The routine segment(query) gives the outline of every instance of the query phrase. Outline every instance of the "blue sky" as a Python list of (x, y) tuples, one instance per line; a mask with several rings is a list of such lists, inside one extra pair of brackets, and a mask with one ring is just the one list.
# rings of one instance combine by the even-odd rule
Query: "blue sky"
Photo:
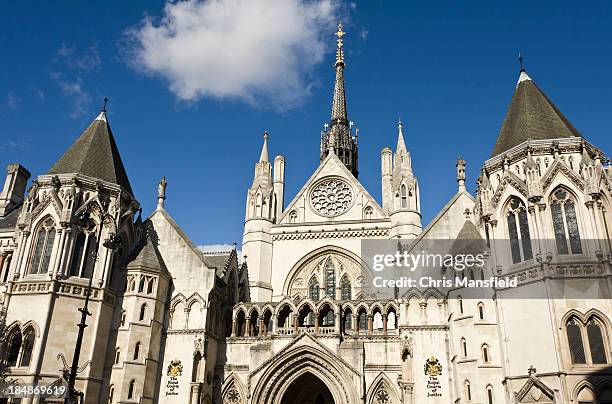
[(319, 132), (330, 114), (334, 52), (333, 24), (339, 19), (345, 24), (346, 78), (349, 117), (360, 130), (360, 181), (380, 201), (380, 149), (395, 145), (399, 115), (404, 122), (407, 144), (420, 185), (424, 222), (428, 222), (456, 191), (454, 162), (459, 154), (468, 162), (469, 189), (473, 191), (479, 167), (490, 154), (518, 76), (517, 52), (522, 50), (529, 74), (589, 141), (609, 152), (612, 146), (610, 112), (612, 105), (612, 3), (604, 1), (580, 2), (373, 1), (350, 3), (288, 1), (280, 8), (267, 1), (217, 0), (213, 4), (189, 3), (165, 5), (163, 1), (135, 2), (8, 2), (0, 15), (2, 63), (0, 70), (0, 164), (19, 161), (35, 175), (44, 173), (98, 113), (104, 96), (110, 97), (109, 118), (137, 199), (147, 215), (155, 205), (156, 185), (163, 174), (168, 178), (167, 209), (197, 245), (241, 241), (246, 189), (250, 185), (264, 130), (270, 131), (270, 154), (286, 156), (287, 203), (318, 165)]

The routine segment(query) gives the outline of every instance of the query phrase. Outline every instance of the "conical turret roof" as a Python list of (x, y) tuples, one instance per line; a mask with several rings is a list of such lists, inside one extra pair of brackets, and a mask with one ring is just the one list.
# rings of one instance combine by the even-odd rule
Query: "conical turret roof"
[(581, 135), (568, 120), (527, 74), (525, 70), (521, 70), (518, 82), (496, 142), (492, 152), (492, 156), (498, 155), (525, 141), (574, 137), (580, 137)]
[(51, 168), (47, 174), (66, 174), (77, 173), (119, 185), (132, 195), (132, 189), (106, 116), (106, 112), (102, 111), (98, 116)]

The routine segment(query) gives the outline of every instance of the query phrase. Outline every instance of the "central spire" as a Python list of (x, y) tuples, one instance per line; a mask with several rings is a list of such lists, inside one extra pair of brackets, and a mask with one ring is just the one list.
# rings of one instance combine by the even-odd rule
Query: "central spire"
[(332, 103), (331, 120), (329, 125), (326, 124), (321, 136), (321, 147), (320, 160), (323, 161), (329, 153), (336, 154), (354, 176), (358, 177), (358, 154), (357, 137), (352, 135), (352, 122), (349, 123), (346, 105), (346, 100), (344, 78), (344, 71), (345, 65), (343, 43), (343, 37), (346, 33), (342, 30), (342, 24), (338, 24), (337, 32), (334, 34), (337, 38), (336, 60), (334, 65), (336, 73)]

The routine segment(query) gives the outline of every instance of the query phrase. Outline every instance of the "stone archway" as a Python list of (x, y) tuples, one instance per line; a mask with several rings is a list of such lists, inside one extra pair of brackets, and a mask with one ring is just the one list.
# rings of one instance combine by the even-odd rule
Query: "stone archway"
[(308, 372), (303, 374), (292, 382), (283, 395), (281, 402), (281, 404), (335, 404), (332, 393), (322, 380), (311, 373)]

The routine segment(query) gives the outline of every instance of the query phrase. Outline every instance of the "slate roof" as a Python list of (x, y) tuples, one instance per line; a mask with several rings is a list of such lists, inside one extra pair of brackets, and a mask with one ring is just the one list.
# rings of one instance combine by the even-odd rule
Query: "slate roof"
[(489, 250), (488, 246), (474, 225), (471, 220), (466, 220), (462, 228), (458, 234), (450, 249), (449, 253), (453, 255), (460, 254), (481, 253)]
[(163, 259), (154, 241), (148, 235), (133, 253), (134, 258), (128, 263), (127, 268), (130, 269), (138, 269), (142, 268), (154, 271), (163, 272), (167, 272), (167, 269)]
[(111, 130), (103, 110), (99, 115), (51, 168), (47, 174), (63, 174), (80, 173), (98, 179), (120, 185), (132, 195), (132, 189)]
[(582, 137), (578, 131), (523, 70), (520, 75), (516, 88), (508, 109), (491, 156), (495, 156), (503, 153), (515, 146), (528, 140), (537, 140), (574, 137)]
[(20, 213), (23, 205), (19, 206), (11, 211), (6, 215), (0, 218), (0, 231), (14, 230)]

